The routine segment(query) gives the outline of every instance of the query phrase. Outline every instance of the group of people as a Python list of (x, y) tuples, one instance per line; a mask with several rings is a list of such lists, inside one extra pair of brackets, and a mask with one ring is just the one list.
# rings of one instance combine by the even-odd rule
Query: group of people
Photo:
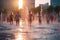
[(41, 16), (40, 13), (38, 17), (39, 23), (40, 24), (43, 22), (41, 21), (46, 21), (47, 24), (56, 22), (57, 20), (58, 22), (58, 17), (55, 15), (45, 14)]
[[(45, 15), (40, 16), (42, 15), (39, 13), (38, 14), (38, 18), (39, 24), (43, 24), (42, 23), (43, 20), (45, 20), (46, 17), (46, 21), (49, 25), (50, 21), (52, 23), (58, 21), (56, 22), (60, 22), (60, 17), (56, 16), (58, 15), (54, 15), (46, 14), (45, 18), (43, 18), (43, 16)], [(15, 19), (16, 23), (16, 25), (19, 25), (19, 23), (21, 16), (19, 13), (18, 11), (15, 15), (14, 17), (12, 13), (10, 14), (8, 19), (10, 20), (10, 24), (13, 24), (13, 19)], [(30, 12), (28, 18), (29, 16), (29, 20), (26, 22), (29, 22), (30, 26), (31, 24), (34, 19), (34, 15), (31, 13)], [(42, 21), (42, 17), (43, 19)]]
[(7, 22), (10, 22), (10, 24), (13, 24), (14, 19), (16, 23), (16, 25), (19, 25), (20, 17), (20, 15), (18, 11), (14, 16), (12, 12), (7, 18)]
[(42, 14), (41, 16), (41, 13), (38, 13), (37, 19), (38, 19), (39, 24), (42, 24), (42, 21), (46, 21), (47, 24), (56, 22), (60, 22), (60, 17), (58, 15), (54, 14), (55, 15), (49, 14)]
[(52, 24), (52, 22), (56, 22), (57, 18), (56, 15), (48, 15), (46, 16), (48, 25), (50, 21)]

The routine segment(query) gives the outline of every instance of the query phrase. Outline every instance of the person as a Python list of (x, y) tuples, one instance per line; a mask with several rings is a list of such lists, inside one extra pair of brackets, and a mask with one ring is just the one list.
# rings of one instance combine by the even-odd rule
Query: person
[(53, 21), (53, 15), (50, 16), (51, 22), (52, 24)]
[(31, 27), (32, 19), (32, 15), (33, 14), (29, 13), (29, 24)]
[(10, 24), (13, 24), (13, 14), (11, 13), (9, 17), (10, 19)]
[(39, 24), (41, 24), (41, 14), (39, 12), (38, 15)]
[(46, 17), (47, 19), (47, 24), (51, 23), (50, 22), (50, 15), (48, 13)]
[(15, 17), (16, 23), (16, 25), (19, 25), (20, 15), (19, 13), (16, 13)]

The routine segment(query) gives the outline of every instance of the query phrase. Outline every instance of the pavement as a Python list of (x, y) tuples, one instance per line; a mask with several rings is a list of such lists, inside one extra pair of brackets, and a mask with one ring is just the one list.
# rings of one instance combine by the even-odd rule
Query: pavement
[[(9, 37), (8, 40), (14, 40), (14, 39), (16, 40), (19, 39), (20, 40), (18, 37), (19, 37), (19, 34), (20, 36), (23, 35), (23, 38), (21, 39), (27, 40), (30, 39), (29, 34), (31, 32), (30, 29), (27, 26), (26, 24), (23, 24), (21, 23), (20, 25), (16, 25), (14, 21), (14, 24), (10, 24), (11, 23), (3, 22), (3, 23), (0, 23), (0, 33), (1, 35), (0, 36), (2, 36), (5, 37), (6, 36), (6, 37)], [(10, 38), (13, 36), (13, 39), (9, 39)], [(1, 39), (1, 37), (0, 37), (0, 40), (3, 40), (3, 38)], [(9, 34), (10, 36), (8, 36)], [(5, 35), (2, 35), (5, 34)], [(4, 40), (6, 40), (4, 39)], [(21, 34), (21, 35), (20, 34)], [(7, 36), (6, 35), (7, 35)], [(14, 35), (14, 36), (13, 35)], [(28, 38), (27, 38), (28, 37)]]
[(33, 31), (32, 36), (33, 40), (60, 40), (60, 23), (55, 22), (53, 23), (48, 24), (46, 23), (47, 24), (43, 23), (39, 25), (38, 21), (34, 22), (36, 23), (32, 22), (35, 24), (32, 24), (31, 29)]
[(44, 24), (44, 23), (39, 25), (38, 21), (33, 21), (31, 25), (31, 26), (28, 27), (28, 25), (25, 25), (25, 23), (20, 26), (16, 26), (15, 24), (12, 25), (6, 22), (0, 23), (0, 33), (8, 33), (11, 34), (9, 33), (14, 34), (18, 33), (18, 32), (23, 34), (23, 39), (26, 40), (60, 40), (60, 23), (56, 23)]

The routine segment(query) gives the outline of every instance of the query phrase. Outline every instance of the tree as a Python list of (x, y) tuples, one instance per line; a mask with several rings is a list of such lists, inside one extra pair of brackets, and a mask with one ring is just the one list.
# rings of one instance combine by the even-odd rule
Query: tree
[(38, 6), (36, 9), (38, 13), (41, 11), (41, 6)]
[(3, 13), (7, 15), (8, 10), (6, 8), (5, 10), (4, 8)]
[(54, 9), (57, 14), (59, 15), (60, 10), (60, 6), (56, 6)]
[(48, 8), (46, 9), (49, 14), (54, 11), (52, 10), (54, 9), (53, 6), (48, 6)]
[(29, 11), (32, 12), (34, 14), (36, 14), (37, 10), (36, 12), (36, 8), (33, 8)]

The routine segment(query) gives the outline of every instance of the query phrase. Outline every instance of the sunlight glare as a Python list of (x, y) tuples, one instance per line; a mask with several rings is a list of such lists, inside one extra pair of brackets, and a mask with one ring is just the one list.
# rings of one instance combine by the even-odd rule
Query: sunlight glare
[(23, 20), (21, 18), (20, 21), (19, 25), (22, 27), (23, 27)]
[(22, 32), (24, 30), (22, 29), (17, 29)]
[(20, 26), (22, 26), (22, 21), (20, 21)]
[(23, 38), (22, 34), (18, 33), (17, 36), (16, 40), (23, 40)]
[(19, 3), (19, 9), (23, 7), (23, 0), (19, 0), (18, 5)]

